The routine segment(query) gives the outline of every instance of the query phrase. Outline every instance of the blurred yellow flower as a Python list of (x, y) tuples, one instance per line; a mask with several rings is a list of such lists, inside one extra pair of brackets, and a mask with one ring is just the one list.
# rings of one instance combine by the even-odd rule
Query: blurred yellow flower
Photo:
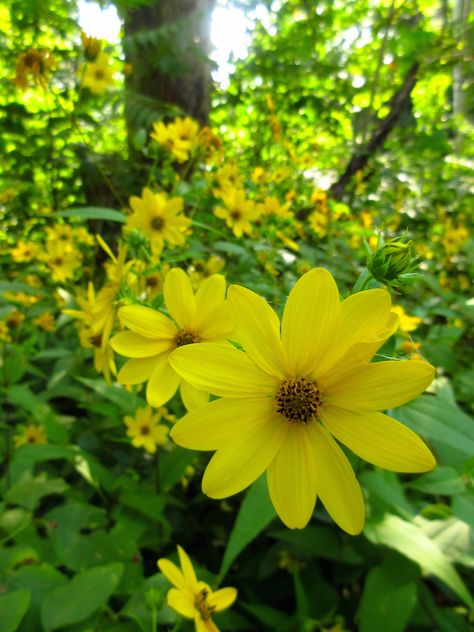
[(43, 427), (34, 424), (30, 424), (24, 427), (21, 427), (21, 432), (13, 437), (14, 443), (16, 447), (29, 444), (47, 444), (47, 438)]
[(236, 237), (242, 237), (243, 234), (251, 235), (252, 231), (252, 226), (251, 222), (257, 219), (259, 214), (256, 204), (251, 200), (247, 199), (244, 191), (240, 189), (228, 188), (221, 196), (223, 202), (225, 206), (218, 206), (213, 211), (216, 217), (225, 220), (226, 224), (233, 232)]
[(154, 193), (148, 188), (144, 188), (141, 198), (134, 196), (130, 197), (130, 204), (133, 210), (133, 214), (129, 216), (126, 223), (127, 227), (139, 229), (150, 241), (152, 252), (157, 255), (161, 253), (166, 242), (171, 247), (184, 245), (186, 236), (189, 231), (192, 221), (183, 214), (184, 201), (182, 197), (176, 197), (168, 199), (165, 193)]
[(45, 250), (39, 254), (38, 258), (46, 264), (50, 271), (53, 280), (59, 282), (63, 282), (73, 278), (76, 271), (81, 266), (82, 255), (79, 251), (71, 249), (70, 244), (60, 241), (50, 241), (45, 244)]
[(13, 81), (18, 88), (25, 89), (28, 84), (28, 79), (31, 75), (34, 84), (46, 89), (48, 75), (51, 68), (55, 66), (55, 62), (50, 52), (46, 49), (40, 49), (32, 48), (18, 56), (16, 67), (16, 75)]
[(323, 268), (316, 268), (301, 277), (290, 292), (281, 323), (270, 305), (254, 292), (239, 286), (229, 287), (227, 302), (235, 328), (235, 339), (245, 348), (243, 352), (229, 345), (210, 344), (192, 345), (175, 350), (170, 361), (177, 373), (192, 384), (221, 398), (190, 412), (172, 428), (171, 436), (177, 444), (191, 449), (216, 451), (205, 471), (202, 486), (208, 496), (219, 499), (238, 493), (267, 471), (267, 482), (271, 500), (282, 521), (290, 528), (304, 528), (311, 518), (318, 494), (330, 516), (349, 534), (359, 534), (364, 524), (364, 503), (361, 491), (349, 461), (333, 437), (364, 459), (386, 469), (403, 472), (421, 472), (431, 470), (435, 464), (433, 455), (417, 435), (394, 419), (378, 411), (399, 406), (419, 395), (432, 381), (435, 369), (426, 362), (388, 361), (370, 363), (371, 358), (396, 328), (398, 319), (390, 312), (391, 300), (386, 290), (376, 289), (356, 293), (341, 303), (333, 276)]
[(214, 592), (208, 584), (198, 580), (191, 562), (184, 550), (178, 545), (178, 551), (181, 569), (165, 558), (158, 559), (158, 568), (174, 587), (168, 591), (167, 598), (168, 606), (185, 618), (194, 620), (196, 632), (219, 632), (218, 628), (211, 618), (215, 612), (219, 612), (231, 606), (237, 598), (237, 590), (232, 587), (223, 588)]
[(103, 51), (100, 51), (94, 61), (85, 64), (82, 70), (81, 83), (82, 87), (88, 89), (93, 95), (104, 95), (108, 88), (114, 85), (114, 76), (115, 70), (109, 55)]
[(124, 421), (127, 427), (127, 434), (132, 440), (132, 445), (138, 448), (143, 447), (148, 453), (152, 454), (156, 452), (157, 446), (166, 444), (168, 440), (169, 427), (160, 423), (161, 416), (159, 412), (154, 413), (151, 407), (147, 406), (136, 409), (134, 417), (129, 416), (125, 416)]
[(5, 321), (1, 320), (0, 321), (0, 341), (7, 342), (11, 342), (11, 337), (9, 334), (9, 330), (8, 326)]
[(154, 122), (150, 138), (166, 148), (179, 163), (185, 162), (189, 159), (191, 154), (198, 144), (199, 138), (199, 124), (189, 117), (177, 118), (173, 121), (167, 124), (160, 122)]
[(45, 312), (39, 316), (32, 321), (34, 325), (35, 325), (47, 332), (52, 332), (55, 328), (55, 320), (52, 314), (48, 312)]
[(407, 314), (402, 306), (398, 305), (396, 306), (392, 306), (392, 311), (399, 316), (400, 331), (407, 333), (413, 331), (423, 322), (422, 318), (415, 316), (411, 316)]
[(39, 251), (39, 246), (32, 242), (26, 242), (21, 240), (16, 243), (16, 247), (11, 250), (11, 255), (14, 261), (20, 263), (25, 262), (29, 262), (34, 259), (37, 255)]

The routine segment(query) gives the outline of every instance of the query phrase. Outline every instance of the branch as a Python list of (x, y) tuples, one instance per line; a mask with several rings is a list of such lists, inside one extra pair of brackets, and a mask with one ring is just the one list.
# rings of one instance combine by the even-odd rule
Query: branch
[(419, 63), (415, 62), (409, 70), (402, 85), (392, 98), (389, 112), (386, 117), (381, 120), (369, 141), (361, 148), (355, 151), (350, 160), (343, 174), (336, 182), (332, 184), (329, 190), (331, 197), (335, 199), (341, 199), (348, 183), (354, 174), (365, 167), (369, 159), (384, 143), (387, 137), (396, 124), (404, 108), (417, 81), (417, 72), (419, 68)]

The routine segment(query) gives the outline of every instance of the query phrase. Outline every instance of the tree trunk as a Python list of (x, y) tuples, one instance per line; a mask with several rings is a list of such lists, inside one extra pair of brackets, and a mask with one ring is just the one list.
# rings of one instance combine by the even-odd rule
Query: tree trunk
[(125, 27), (124, 48), (127, 61), (133, 66), (127, 81), (128, 94), (126, 109), (129, 137), (133, 138), (138, 129), (149, 126), (152, 121), (169, 113), (175, 115), (180, 111), (204, 124), (208, 121), (212, 81), (211, 76), (211, 65), (208, 57), (210, 50), (210, 22), (215, 0), (155, 0), (151, 5), (139, 7), (125, 16)]

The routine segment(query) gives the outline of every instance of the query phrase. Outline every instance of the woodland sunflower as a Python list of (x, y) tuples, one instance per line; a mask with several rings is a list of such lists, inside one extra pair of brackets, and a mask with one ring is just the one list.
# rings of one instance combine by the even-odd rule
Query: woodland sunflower
[(139, 229), (149, 239), (153, 254), (160, 254), (163, 249), (165, 242), (172, 246), (184, 245), (185, 241), (185, 236), (191, 225), (191, 220), (182, 214), (184, 202), (182, 196), (168, 199), (165, 193), (153, 193), (149, 188), (144, 188), (141, 198), (134, 196), (130, 197), (130, 204), (134, 212), (127, 220), (127, 226)]
[(169, 606), (185, 618), (194, 620), (196, 632), (219, 632), (218, 628), (211, 618), (213, 614), (229, 607), (233, 604), (237, 596), (237, 590), (232, 587), (227, 587), (214, 591), (204, 582), (197, 579), (192, 563), (185, 551), (178, 545), (178, 551), (181, 569), (165, 558), (158, 559), (158, 567), (163, 574), (174, 587), (168, 591), (167, 600)]
[(200, 346), (196, 343), (210, 343), (211, 348), (217, 342), (223, 342), (233, 329), (225, 301), (226, 282), (222, 275), (212, 275), (202, 282), (194, 295), (190, 279), (182, 269), (174, 268), (166, 275), (164, 285), (164, 301), (171, 318), (162, 313), (147, 307), (138, 305), (131, 305), (120, 308), (118, 314), (123, 325), (131, 331), (120, 332), (109, 341), (116, 352), (129, 358), (118, 373), (118, 382), (130, 385), (148, 382), (146, 395), (148, 404), (155, 407), (161, 406), (171, 398), (179, 387), (183, 402), (188, 411), (208, 401), (208, 392), (194, 387), (176, 373), (169, 362), (171, 355), (181, 346)]
[(435, 461), (430, 451), (417, 435), (397, 421), (379, 411), (401, 405), (419, 395), (432, 381), (435, 369), (426, 362), (394, 361), (369, 362), (374, 354), (398, 326), (398, 317), (390, 312), (391, 298), (385, 290), (375, 289), (354, 294), (341, 303), (334, 279), (328, 271), (319, 267), (304, 274), (294, 286), (287, 300), (281, 324), (276, 314), (263, 298), (243, 287), (231, 286), (228, 293), (229, 310), (236, 329), (236, 339), (245, 348), (244, 352), (230, 346), (202, 344), (178, 349), (169, 360), (178, 374), (196, 387), (222, 397), (191, 412), (174, 426), (170, 435), (178, 445), (199, 450), (216, 450), (204, 474), (202, 491), (214, 498), (224, 498), (244, 489), (266, 471), (270, 497), (282, 521), (290, 528), (304, 528), (311, 518), (318, 495), (331, 517), (348, 533), (358, 534), (364, 525), (364, 504), (360, 488), (349, 461), (335, 439), (366, 460), (380, 467), (401, 472), (422, 472), (434, 468)]

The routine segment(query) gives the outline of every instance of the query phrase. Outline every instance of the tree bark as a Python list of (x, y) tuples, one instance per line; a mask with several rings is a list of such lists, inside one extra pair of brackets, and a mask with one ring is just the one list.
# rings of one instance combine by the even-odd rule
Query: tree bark
[(166, 105), (177, 106), (186, 114), (191, 116), (203, 124), (207, 123), (210, 105), (210, 94), (212, 85), (211, 66), (208, 56), (210, 51), (210, 22), (215, 0), (155, 0), (151, 5), (139, 7), (125, 16), (125, 31), (124, 46), (127, 62), (132, 64), (132, 71), (127, 80), (127, 88), (130, 94), (126, 110), (129, 131), (132, 135), (141, 125), (134, 121), (132, 103), (134, 97), (150, 103), (157, 102), (156, 106), (163, 105), (163, 112), (166, 112)]
[(347, 185), (355, 173), (365, 167), (369, 159), (383, 144), (391, 131), (397, 123), (409, 99), (417, 80), (417, 72), (419, 68), (419, 63), (415, 62), (410, 68), (402, 85), (392, 98), (390, 105), (390, 110), (386, 117), (381, 120), (367, 143), (355, 151), (350, 160), (344, 172), (336, 182), (332, 184), (329, 190), (331, 196), (335, 199), (341, 199), (345, 191)]

